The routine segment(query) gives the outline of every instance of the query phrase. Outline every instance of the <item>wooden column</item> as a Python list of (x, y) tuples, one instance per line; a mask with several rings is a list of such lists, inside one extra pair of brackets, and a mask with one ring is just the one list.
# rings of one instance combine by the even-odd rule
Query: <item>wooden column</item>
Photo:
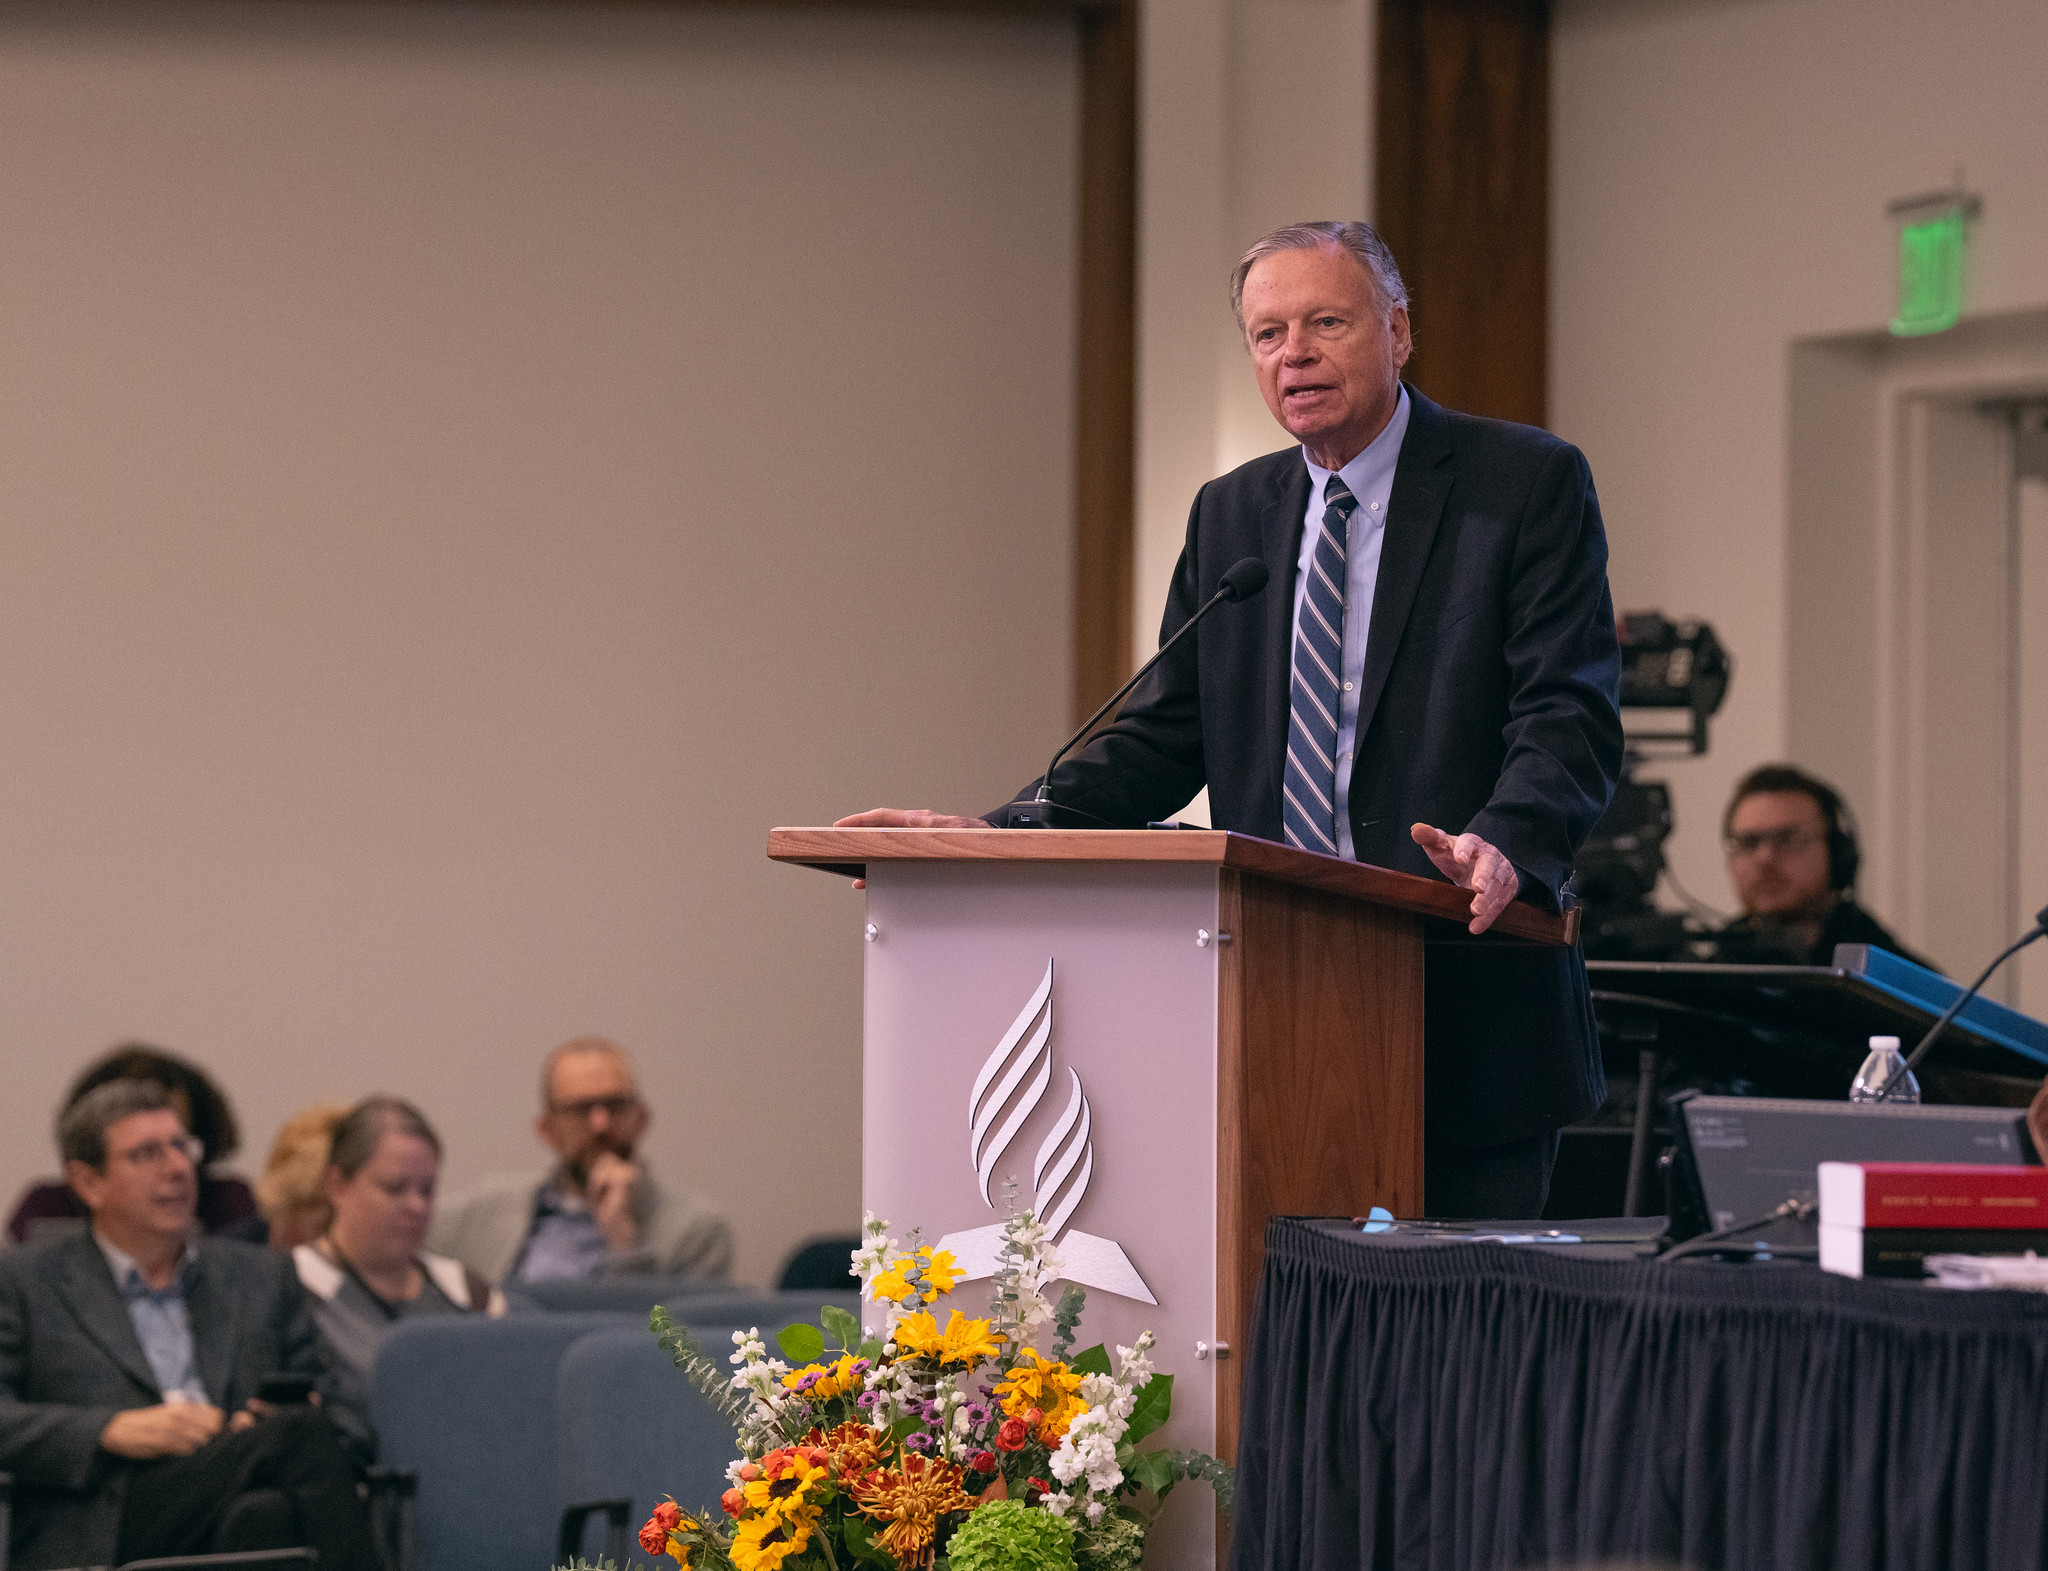
[(1549, 51), (1547, 0), (1380, 0), (1377, 78), (1375, 221), (1401, 267), (1410, 291), (1415, 348), (1406, 376), (1433, 400), (1466, 412), (1542, 425), (1546, 415)]

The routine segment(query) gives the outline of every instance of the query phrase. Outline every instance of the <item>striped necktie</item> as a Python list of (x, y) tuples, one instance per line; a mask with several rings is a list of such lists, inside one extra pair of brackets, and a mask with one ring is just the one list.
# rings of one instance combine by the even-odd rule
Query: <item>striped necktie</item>
[(1339, 475), (1331, 474), (1325, 488), (1326, 511), (1308, 575), (1293, 654), (1287, 758), (1283, 778), (1283, 823), (1287, 844), (1329, 855), (1339, 854), (1335, 836), (1336, 746), (1346, 601), (1348, 524), (1358, 502)]

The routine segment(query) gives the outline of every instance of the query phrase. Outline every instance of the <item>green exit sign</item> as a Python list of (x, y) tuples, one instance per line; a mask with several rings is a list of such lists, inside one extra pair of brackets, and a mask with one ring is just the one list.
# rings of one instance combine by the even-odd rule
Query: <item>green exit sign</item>
[(1918, 336), (1946, 331), (1960, 320), (1966, 299), (1969, 228), (1980, 208), (1977, 199), (1958, 190), (1902, 200), (1891, 204), (1890, 213), (1899, 222), (1897, 312), (1889, 325), (1895, 336)]

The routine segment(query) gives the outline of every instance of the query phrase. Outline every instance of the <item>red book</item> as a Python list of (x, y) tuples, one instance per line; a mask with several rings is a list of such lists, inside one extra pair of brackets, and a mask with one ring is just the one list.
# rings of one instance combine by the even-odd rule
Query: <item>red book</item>
[(1823, 1163), (1818, 1166), (1819, 1220), (1823, 1226), (1896, 1230), (1970, 1229), (2048, 1230), (2048, 1167), (1934, 1163)]

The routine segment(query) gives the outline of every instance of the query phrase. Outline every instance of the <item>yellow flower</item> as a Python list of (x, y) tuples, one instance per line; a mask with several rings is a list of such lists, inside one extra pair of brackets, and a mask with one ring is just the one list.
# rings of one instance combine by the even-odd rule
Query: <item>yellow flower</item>
[(829, 1478), (826, 1468), (807, 1462), (787, 1450), (770, 1454), (779, 1460), (767, 1467), (764, 1476), (744, 1485), (745, 1502), (750, 1511), (787, 1520), (814, 1514), (816, 1509), (810, 1498), (813, 1486)]
[(968, 1319), (958, 1311), (954, 1311), (944, 1334), (939, 1355), (941, 1364), (957, 1363), (971, 1366), (982, 1358), (996, 1356), (999, 1344), (1007, 1338), (1001, 1333), (991, 1331), (989, 1321), (985, 1319)]
[(1054, 1445), (1065, 1435), (1073, 1420), (1088, 1409), (1077, 1393), (1084, 1377), (1070, 1370), (1065, 1363), (1048, 1361), (1034, 1349), (1025, 1348), (1007, 1377), (994, 1387), (1006, 1416), (1018, 1417), (1035, 1407), (1043, 1416), (1035, 1435), (1043, 1444)]
[(943, 1336), (933, 1315), (926, 1310), (903, 1316), (894, 1326), (891, 1335), (900, 1352), (913, 1356), (936, 1356), (943, 1345)]
[[(848, 1490), (866, 1517), (887, 1525), (879, 1536), (883, 1547), (903, 1566), (922, 1564), (922, 1556), (934, 1540), (939, 1516), (972, 1508), (976, 1501), (962, 1489), (963, 1476), (957, 1464), (910, 1453), (904, 1457), (901, 1470), (878, 1469), (850, 1483)], [(739, 1563), (736, 1541), (734, 1560)], [(742, 1564), (741, 1571), (753, 1571)]]
[(928, 1248), (918, 1251), (919, 1256), (925, 1263), (925, 1277), (935, 1296), (948, 1294), (963, 1275), (953, 1254), (949, 1251), (936, 1251)]
[(969, 1319), (957, 1310), (952, 1312), (946, 1328), (941, 1331), (933, 1314), (923, 1311), (906, 1316), (896, 1324), (892, 1335), (900, 1351), (908, 1355), (927, 1358), (939, 1363), (971, 1365), (981, 1358), (994, 1356), (1004, 1336), (991, 1331), (987, 1319)]
[(875, 1277), (868, 1288), (875, 1300), (902, 1303), (915, 1296), (915, 1291), (907, 1277), (911, 1262), (900, 1260), (895, 1265)]
[(775, 1571), (787, 1560), (802, 1553), (807, 1548), (815, 1518), (806, 1514), (789, 1521), (774, 1512), (745, 1518), (738, 1525), (728, 1555), (739, 1571)]

